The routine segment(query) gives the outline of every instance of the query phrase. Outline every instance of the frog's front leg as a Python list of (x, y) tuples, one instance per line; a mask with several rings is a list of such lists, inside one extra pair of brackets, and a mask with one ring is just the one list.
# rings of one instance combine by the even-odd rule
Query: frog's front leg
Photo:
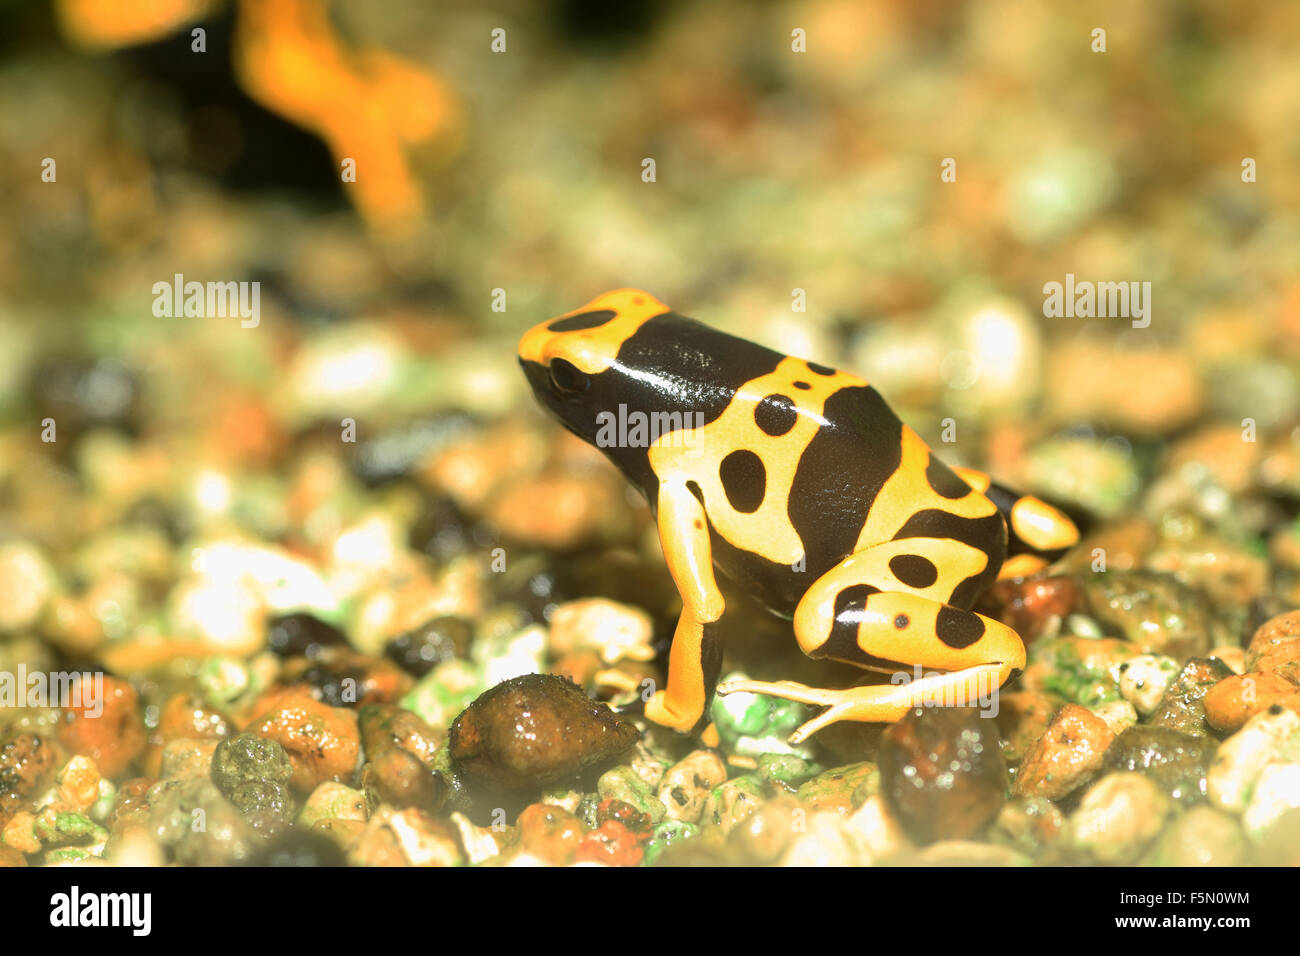
[(644, 709), (647, 719), (685, 734), (702, 725), (721, 664), (721, 649), (714, 630), (726, 607), (714, 575), (708, 523), (704, 508), (685, 482), (661, 483), (658, 494), (658, 530), (667, 565), (684, 604), (671, 644), (666, 690), (656, 692)]
[[(796, 608), (794, 626), (801, 649), (815, 659), (833, 659), (867, 669), (902, 675), (903, 683), (857, 686), (841, 690), (813, 688), (791, 682), (729, 681), (718, 687), (718, 693), (754, 692), (826, 707), (822, 714), (800, 727), (790, 739), (796, 744), (838, 720), (891, 721), (901, 718), (910, 708), (927, 704), (972, 705), (986, 698), (1026, 663), (1024, 645), (1014, 630), (995, 620), (947, 603), (956, 587), (970, 576), (989, 571), (987, 555), (958, 541), (939, 538), (912, 538), (887, 542), (851, 555), (816, 581)], [(945, 673), (913, 676), (912, 669), (933, 668)]]

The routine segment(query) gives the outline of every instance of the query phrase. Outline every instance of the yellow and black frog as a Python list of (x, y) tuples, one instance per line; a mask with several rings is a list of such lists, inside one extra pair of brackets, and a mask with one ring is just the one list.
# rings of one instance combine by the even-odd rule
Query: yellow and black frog
[(671, 645), (667, 683), (645, 706), (647, 719), (683, 732), (701, 729), (722, 661), (717, 629), (726, 609), (714, 575), (718, 572), (792, 623), (796, 640), (805, 654), (890, 674), (920, 666), (942, 671), (903, 683), (822, 690), (791, 682), (731, 681), (716, 687), (718, 693), (755, 692), (825, 707), (790, 738), (796, 742), (839, 720), (893, 721), (922, 701), (976, 702), (1024, 668), (1026, 649), (1014, 629), (969, 609), (997, 577), (1032, 573), (1058, 557), (1078, 539), (1069, 518), (1038, 499), (1016, 494), (974, 470), (945, 466), (866, 381), (836, 369), (778, 353), (677, 314), (645, 291), (626, 289), (606, 293), (580, 309), (531, 328), (519, 343), (519, 360), (538, 399), (570, 430), (601, 449), (646, 495), (656, 517), (663, 553), (684, 605)]

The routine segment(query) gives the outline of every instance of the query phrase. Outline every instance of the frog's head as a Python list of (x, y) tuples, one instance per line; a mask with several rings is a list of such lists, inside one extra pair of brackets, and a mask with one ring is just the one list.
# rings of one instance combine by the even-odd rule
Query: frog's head
[(520, 363), (538, 400), (571, 431), (594, 444), (600, 427), (599, 416), (604, 411), (617, 412), (619, 404), (635, 403), (638, 390), (635, 384), (638, 370), (628, 368), (618, 360), (620, 348), (651, 318), (669, 312), (666, 305), (644, 291), (627, 289), (605, 293), (579, 309), (531, 328), (521, 339), (518, 350)]
[(571, 431), (602, 450), (634, 481), (644, 488), (654, 479), (647, 461), (647, 444), (672, 431), (699, 427), (717, 417), (731, 402), (739, 385), (774, 369), (783, 356), (676, 314), (651, 294), (632, 288), (605, 293), (579, 309), (534, 327), (523, 336), (519, 346), (519, 360), (537, 398)]

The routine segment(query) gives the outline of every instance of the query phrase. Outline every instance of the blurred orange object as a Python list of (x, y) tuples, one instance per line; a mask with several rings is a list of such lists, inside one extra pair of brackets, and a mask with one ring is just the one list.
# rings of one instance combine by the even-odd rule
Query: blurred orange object
[(337, 162), (354, 160), (357, 179), (347, 185), (359, 210), (371, 225), (401, 232), (423, 213), (423, 195), (404, 157), (403, 144), (429, 140), (448, 118), (450, 98), (440, 84), (427, 73), (381, 51), (351, 51), (344, 47), (330, 25), (326, 9), (319, 0), (241, 0), (237, 26), (235, 70), (245, 91), (266, 107), (317, 133), (327, 143)]
[(75, 43), (90, 48), (107, 48), (151, 42), (169, 34), (184, 24), (198, 21), (208, 14), (214, 3), (210, 0), (117, 0), (109, 4), (101, 0), (56, 0), (55, 9), (64, 34)]
[[(331, 24), (325, 0), (237, 0), (233, 66), (240, 85), (258, 103), (318, 135), (329, 147), (346, 193), (370, 226), (389, 233), (403, 234), (423, 216), (425, 199), (404, 152), (407, 145), (431, 141), (449, 122), (453, 98), (440, 82), (423, 69), (380, 49), (353, 49), (344, 45)], [(108, 48), (154, 41), (187, 24), (202, 20), (216, 4), (213, 0), (56, 0), (61, 29), (72, 42), (91, 48)]]

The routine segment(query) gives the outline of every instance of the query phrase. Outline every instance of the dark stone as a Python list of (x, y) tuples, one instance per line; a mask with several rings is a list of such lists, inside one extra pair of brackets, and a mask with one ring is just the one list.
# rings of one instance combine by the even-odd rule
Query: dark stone
[(439, 664), (466, 655), (474, 633), (471, 624), (460, 617), (448, 615), (437, 617), (394, 638), (386, 645), (385, 653), (388, 658), (408, 673), (418, 678), (423, 676)]
[(1218, 748), (1218, 742), (1205, 736), (1192, 736), (1167, 727), (1151, 726), (1134, 726), (1124, 731), (1106, 751), (1104, 766), (1106, 770), (1137, 771), (1147, 776), (1174, 799), (1187, 805), (1204, 801), (1206, 793), (1206, 775)]
[(1191, 658), (1185, 665), (1167, 689), (1157, 708), (1148, 721), (1150, 726), (1168, 729), (1192, 736), (1205, 736), (1211, 734), (1212, 730), (1205, 717), (1204, 697), (1209, 690), (1220, 681), (1233, 675), (1231, 669), (1217, 658)]
[(1008, 776), (995, 721), (981, 717), (977, 708), (928, 707), (915, 709), (883, 732), (877, 760), (881, 776), (882, 794), (891, 811), (911, 838), (922, 844), (944, 839), (960, 839), (974, 836), (995, 819), (1006, 799)]
[(330, 839), (320, 834), (302, 830), (290, 830), (249, 859), (246, 865), (272, 867), (340, 867), (346, 865), (346, 859), (342, 850)]
[(238, 785), (249, 782), (271, 781), (276, 783), (287, 784), (293, 772), (289, 757), (283, 746), (275, 741), (244, 732), (220, 742), (214, 752), (211, 769), (211, 779), (227, 797)]
[(296, 612), (272, 618), (268, 625), (268, 644), (271, 650), (281, 657), (305, 656), (315, 659), (325, 647), (348, 645), (346, 637), (340, 630), (308, 613)]
[(457, 771), (484, 788), (502, 792), (544, 787), (622, 754), (635, 744), (639, 737), (636, 727), (588, 696), (575, 684), (554, 675), (532, 674), (512, 679), (487, 690), (457, 717), (450, 730), (450, 756)]

